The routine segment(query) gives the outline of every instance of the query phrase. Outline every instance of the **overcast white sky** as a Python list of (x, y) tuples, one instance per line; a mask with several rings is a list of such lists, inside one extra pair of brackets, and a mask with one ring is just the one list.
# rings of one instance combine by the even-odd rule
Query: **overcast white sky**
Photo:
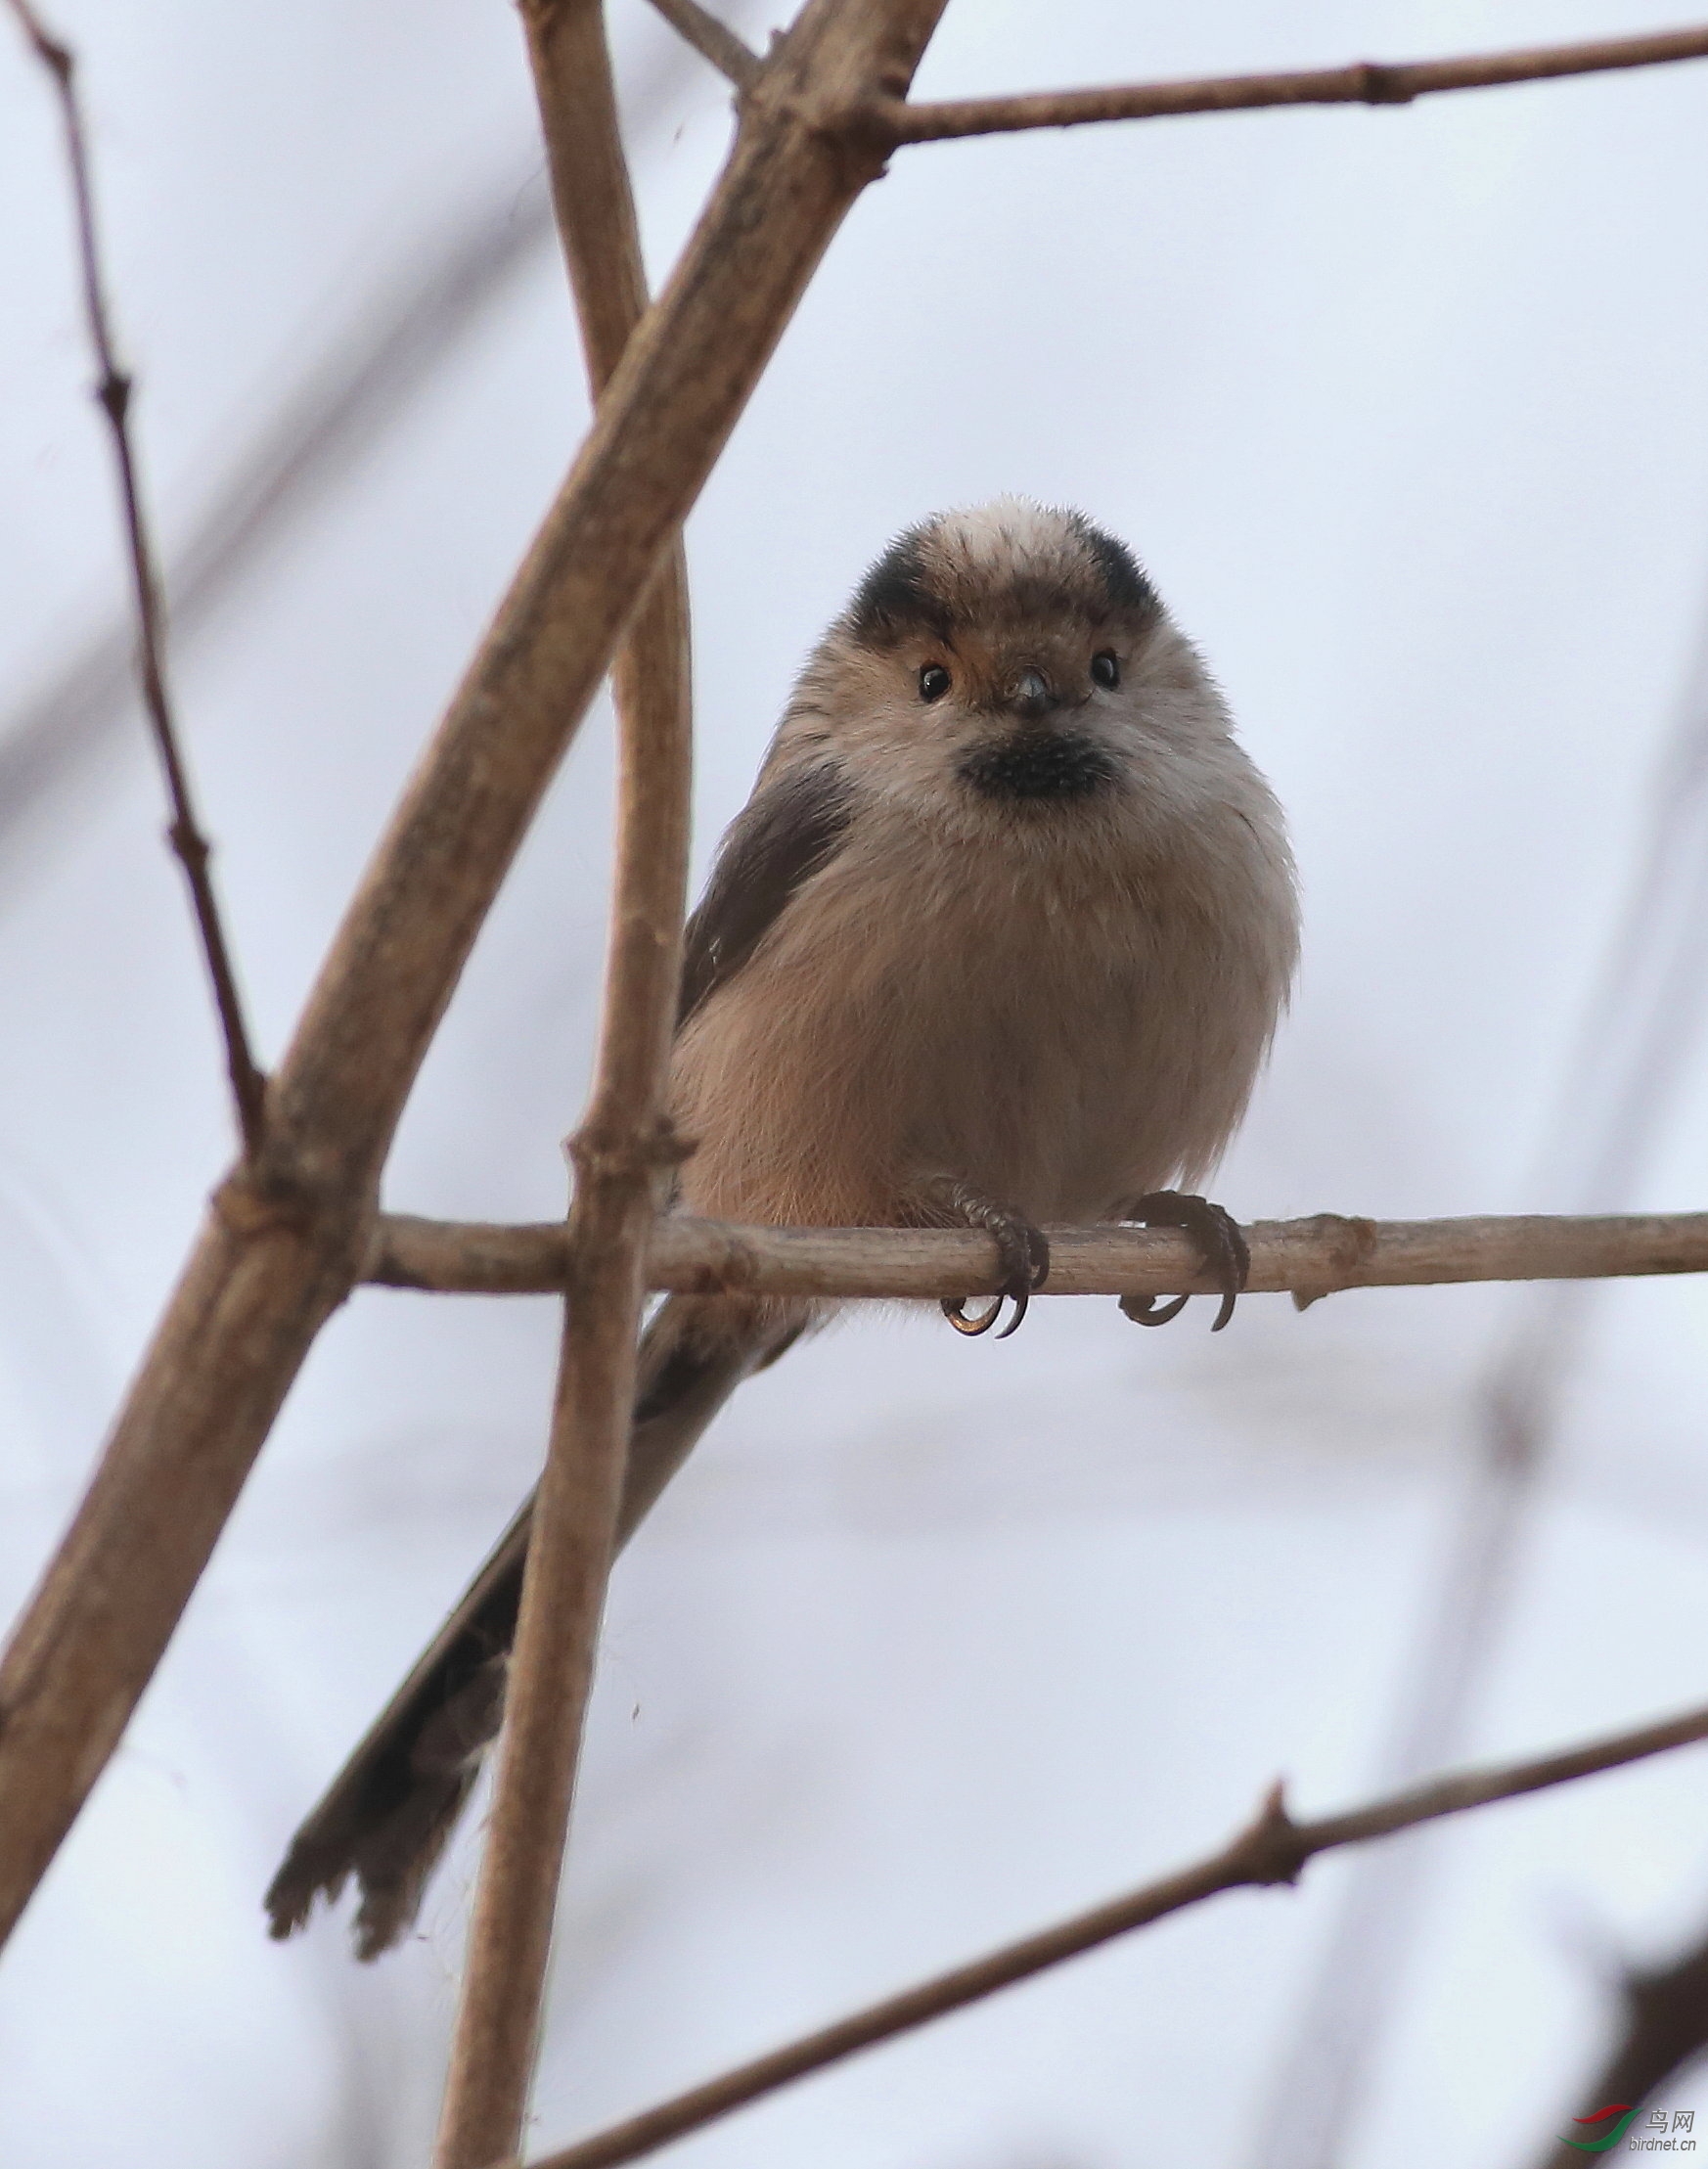
[[(1708, 600), (1708, 67), (1353, 111), (1197, 119), (909, 151), (847, 223), (689, 530), (698, 634), (700, 863), (742, 797), (802, 653), (888, 534), (934, 508), (1011, 490), (1077, 504), (1130, 539), (1217, 672), (1292, 818), (1308, 906), (1300, 997), (1218, 1195), (1245, 1219), (1326, 1209), (1416, 1216), (1577, 1205), (1571, 1045), (1635, 856)], [(1371, 1788), (1473, 1447), (1477, 1387), (1518, 1299), (1473, 1288), (1249, 1301), (1214, 1342), (1202, 1305), (1165, 1334), (1135, 1333), (1108, 1303), (1046, 1303), (1001, 1347), (885, 1315), (846, 1326), (754, 1384), (726, 1418), (618, 1570), (562, 1920), (535, 2133), (543, 2146), (1204, 1848), (1283, 1770), (1311, 1808)], [(497, 0), (303, 0), (292, 10), (65, 0), (56, 15), (83, 54), (117, 302), (160, 527), (177, 551), (272, 416), (473, 221), (512, 222), (519, 260), (463, 338), (392, 395), (179, 646), (180, 701), (263, 1055), (276, 1056), (379, 825), (562, 473), (586, 415), (561, 278), (539, 221), (539, 160), (517, 24)], [(517, 1502), (541, 1450), (554, 1340), (552, 1307), (363, 1293), (319, 1346), (137, 1722), (0, 1968), (0, 2156), (8, 2165), (403, 2169), (430, 2132), (474, 1856), (461, 1844), (406, 1951), (358, 1970), (336, 1919), (286, 1950), (264, 1940), (258, 1900), (283, 1843)], [(0, 805), (0, 1597), (20, 1603), (63, 1525), (230, 1145), (216, 1048), (139, 720), (127, 706), (75, 762)], [(1348, 1871), (1325, 1862), (1297, 1893), (1230, 1898), (787, 2095), (677, 2149), (684, 2169), (1277, 2168), (1286, 2146), (1271, 2107)], [(1620, 1957), (1664, 1952), (1708, 1917), (1708, 1757), (1693, 1753), (1488, 1816), (1440, 1841), (1427, 1919), (1346, 2144), (1361, 2169), (1520, 2163), (1573, 2107)], [(1611, 1289), (1587, 1314), (1565, 1420), (1460, 1752), (1514, 1753), (1708, 1694), (1708, 1290), (1682, 1281)], [(556, 1214), (590, 1047), (608, 827), (608, 718), (594, 716), (480, 946), (409, 1113), (386, 1188), (398, 1207), (498, 1218)], [(52, 107), (15, 42), (0, 43), (0, 751), (117, 607), (116, 530), (76, 310)], [(1447, 51), (1656, 25), (1628, 0), (1137, 9), (1116, 0), (955, 0), (921, 80), (926, 94)], [(666, 265), (727, 141), (724, 90), (635, 0), (614, 0), (650, 249)], [(1694, 1048), (1628, 1204), (1700, 1202), (1708, 1058)]]

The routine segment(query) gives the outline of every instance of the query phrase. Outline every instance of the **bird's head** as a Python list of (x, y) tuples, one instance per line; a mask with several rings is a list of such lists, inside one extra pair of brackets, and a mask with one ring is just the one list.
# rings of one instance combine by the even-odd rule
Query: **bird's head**
[(901, 535), (874, 565), (803, 676), (785, 738), (824, 740), (868, 786), (925, 793), (936, 804), (1031, 816), (1085, 805), (1124, 786), (1182, 730), (1226, 733), (1226, 715), (1193, 652), (1173, 628), (1151, 584), (1127, 548), (1079, 514), (1007, 497), (975, 510), (943, 514)]

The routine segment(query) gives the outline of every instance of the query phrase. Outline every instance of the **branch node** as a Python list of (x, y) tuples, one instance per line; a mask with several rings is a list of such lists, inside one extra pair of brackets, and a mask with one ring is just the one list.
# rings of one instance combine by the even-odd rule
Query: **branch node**
[(651, 1128), (638, 1135), (625, 1128), (606, 1128), (595, 1122), (586, 1123), (566, 1141), (565, 1150), (575, 1167), (579, 1184), (588, 1185), (615, 1178), (633, 1178), (679, 1165), (697, 1150), (697, 1141), (684, 1138), (667, 1116), (660, 1116)]
[(76, 63), (72, 51), (50, 32), (25, 0), (13, 0), (14, 10), (38, 60), (54, 73), (64, 91), (69, 92)]
[(715, 1263), (708, 1264), (697, 1275), (694, 1291), (707, 1294), (740, 1293), (751, 1290), (760, 1279), (762, 1262), (752, 1247), (737, 1231), (730, 1230)]
[(1284, 1780), (1277, 1779), (1266, 1791), (1256, 1818), (1231, 1848), (1246, 1881), (1262, 1886), (1294, 1885), (1313, 1849), (1286, 1809)]
[(1389, 65), (1365, 62), (1355, 65), (1352, 71), (1359, 87), (1357, 93), (1358, 100), (1369, 105), (1405, 105), (1414, 102), (1416, 93), (1410, 80), (1408, 71)]
[(1379, 1243), (1376, 1223), (1369, 1218), (1321, 1213), (1300, 1224), (1301, 1228), (1329, 1247), (1329, 1272), (1295, 1284), (1291, 1291), (1294, 1308), (1301, 1313), (1327, 1295), (1359, 1283)]
[(170, 823), (165, 832), (165, 837), (171, 849), (186, 866), (199, 872), (206, 868), (212, 854), (211, 844), (195, 826), (181, 820)]
[(315, 1199), (299, 1179), (277, 1168), (261, 1169), (247, 1159), (219, 1184), (210, 1197), (213, 1211), (233, 1233), (245, 1239), (280, 1231), (305, 1233), (318, 1218)]
[(892, 155), (905, 141), (899, 117), (910, 110), (906, 100), (884, 92), (862, 98), (824, 104), (802, 115), (817, 137), (832, 145), (841, 156), (861, 161), (860, 169), (870, 178), (881, 178)]

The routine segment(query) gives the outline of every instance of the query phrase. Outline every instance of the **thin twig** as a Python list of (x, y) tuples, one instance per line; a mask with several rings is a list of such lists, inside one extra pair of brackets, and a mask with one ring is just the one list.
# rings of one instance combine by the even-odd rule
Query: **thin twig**
[(368, 1251), (379, 1175), (407, 1094), (499, 884), (619, 642), (734, 427), (824, 252), (854, 202), (882, 168), (886, 147), (852, 116), (875, 88), (904, 92), (945, 0), (810, 0), (746, 100), (733, 152), (669, 283), (631, 342), (580, 453), (410, 786), (348, 910), (271, 1089), (262, 1160), (223, 1184), (130, 1390), (78, 1514), (14, 1632), (0, 1675), (0, 1940), (9, 1933), (107, 1761), (161, 1655), (282, 1403), (322, 1325), (350, 1290)]
[(1708, 1739), (1707, 1705), (1670, 1720), (1530, 1760), (1435, 1780), (1341, 1814), (1297, 1824), (1286, 1811), (1281, 1783), (1272, 1787), (1253, 1823), (1222, 1850), (1180, 1872), (884, 2000), (536, 2162), (532, 2169), (606, 2169), (637, 2159), (770, 2093), (859, 2052), (948, 2014), (1118, 1937), (1229, 1889), (1295, 1882), (1308, 1860), (1323, 1852), (1386, 1836), (1410, 1828), (1560, 1785)]
[(118, 364), (102, 268), (87, 140), (71, 49), (49, 31), (27, 0), (8, 0), (30, 45), (57, 87), (72, 187), (85, 319), (99, 373), (95, 397), (109, 423), (118, 479), (137, 627), (137, 665), (141, 692), (165, 777), (172, 816), (167, 838), (185, 871), (220, 1022), (245, 1156), (251, 1162), (258, 1156), (264, 1129), (266, 1083), (251, 1051), (232, 962), (208, 871), (211, 847), (199, 824), (166, 686), (162, 614), (156, 558), (142, 498), (129, 424), (133, 380)]
[[(680, 541), (653, 584), (614, 665), (619, 736), (619, 818), (605, 1009), (595, 1081), (586, 1121), (571, 1146), (579, 1180), (565, 1234), (568, 1266), (563, 1335), (546, 1469), (537, 1495), (509, 1677), (498, 1765), (434, 2160), (436, 2169), (478, 2169), (519, 2146), (536, 2048), (555, 1902), (616, 1525), (633, 1403), (646, 1240), (656, 1205), (663, 1093), (679, 982), (692, 808), (691, 663), (686, 564)], [(525, 0), (522, 9), (558, 216), (595, 401), (603, 394), (649, 304), (637, 217), (620, 133), (601, 0)]]
[[(1383, 1223), (1329, 1214), (1247, 1226), (1251, 1292), (1291, 1292), (1302, 1302), (1344, 1288), (1513, 1280), (1568, 1280), (1708, 1272), (1708, 1213), (1590, 1217), (1520, 1216)], [(922, 1299), (995, 1292), (1001, 1283), (994, 1244), (983, 1233), (880, 1229), (828, 1230), (746, 1227), (668, 1215), (652, 1226), (647, 1253), (648, 1285), (655, 1290)], [(364, 1280), (382, 1286), (447, 1292), (554, 1293), (563, 1288), (569, 1252), (562, 1224), (482, 1225), (384, 1214), (378, 1223)], [(1215, 1289), (1190, 1238), (1177, 1232), (1109, 1227), (1052, 1228), (1052, 1270), (1042, 1295), (1118, 1294)]]
[(1356, 63), (1336, 68), (916, 104), (888, 98), (873, 108), (871, 118), (898, 144), (1098, 122), (1305, 105), (1405, 105), (1423, 95), (1649, 67), (1708, 57), (1708, 26), (1668, 32), (1404, 64)]
[(750, 87), (764, 64), (743, 40), (695, 0), (652, 0), (652, 5), (691, 46), (700, 53), (741, 91)]

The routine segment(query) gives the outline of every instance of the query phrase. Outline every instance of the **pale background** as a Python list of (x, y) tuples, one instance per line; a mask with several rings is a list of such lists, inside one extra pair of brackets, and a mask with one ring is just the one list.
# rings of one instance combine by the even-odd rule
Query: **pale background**
[[(1245, 1218), (1327, 1209), (1416, 1216), (1582, 1204), (1595, 1107), (1572, 1053), (1689, 676), (1708, 582), (1708, 67), (1357, 111), (1201, 118), (909, 151), (855, 209), (691, 525), (699, 707), (698, 864), (739, 803), (803, 651), (890, 532), (934, 508), (1011, 490), (1078, 504), (1131, 540), (1218, 674), (1292, 818), (1307, 898), (1306, 963), (1292, 1018), (1217, 1194)], [(1045, 1303), (1000, 1347), (885, 1316), (843, 1327), (742, 1394), (618, 1570), (562, 1925), (534, 2137), (547, 2145), (1220, 1841), (1281, 1771), (1305, 1808), (1343, 1804), (1382, 1782), (1419, 1631), (1476, 1453), (1479, 1387), (1524, 1302), (1503, 1288), (1253, 1299), (1214, 1342), (1204, 1303), (1164, 1334), (1136, 1333), (1108, 1303)], [(514, 19), (496, 0), (307, 0), (280, 9), (64, 0), (57, 17), (83, 53), (116, 296), (161, 532), (177, 555), (280, 412), (354, 355), (448, 249), (510, 250), (463, 331), (386, 380), (255, 547), (215, 538), (176, 654), (183, 715), (264, 1060), (276, 1056), (373, 837), (568, 458), (586, 414)], [(0, 1968), (0, 2156), (9, 2168), (382, 2169), (421, 2162), (432, 2122), (474, 1858), (462, 1841), (403, 1953), (359, 1970), (334, 1918), (284, 1950), (264, 1940), (258, 1898), (288, 1835), (509, 1514), (539, 1457), (554, 1350), (553, 1305), (362, 1292), (319, 1345), (138, 1718)], [(0, 34), (0, 1598), (21, 1603), (69, 1511), (231, 1142), (207, 1003), (139, 718), (66, 669), (119, 621), (116, 532), (72, 284), (62, 168), (44, 82)], [(1232, 1896), (792, 2092), (678, 2148), (684, 2169), (1281, 2168), (1327, 2093), (1297, 2053), (1351, 1875), (1326, 1861), (1296, 1893)], [(1372, 2169), (1522, 2162), (1580, 2100), (1622, 1962), (1671, 1951), (1708, 1915), (1708, 1758), (1696, 1752), (1487, 1815), (1430, 1848), (1424, 1913), (1332, 2157)], [(1530, 1510), (1454, 1756), (1520, 1752), (1708, 1694), (1708, 1289), (1684, 1281), (1606, 1290), (1572, 1324), (1563, 1431)], [(555, 1215), (590, 1050), (609, 823), (608, 715), (591, 718), (476, 956), (408, 1114), (386, 1188), (397, 1207), (490, 1218)], [(1627, 0), (1138, 9), (1125, 0), (956, 0), (921, 78), (925, 95), (1431, 53), (1657, 25)], [(650, 251), (666, 265), (727, 139), (724, 87), (634, 0), (615, 1)], [(1675, 1090), (1651, 1095), (1654, 1140), (1607, 1205), (1700, 1202), (1708, 1060), (1679, 1016)], [(1595, 1035), (1602, 1054), (1637, 1044), (1616, 1003)], [(1380, 2011), (1379, 1985), (1335, 1963), (1355, 2009)]]

